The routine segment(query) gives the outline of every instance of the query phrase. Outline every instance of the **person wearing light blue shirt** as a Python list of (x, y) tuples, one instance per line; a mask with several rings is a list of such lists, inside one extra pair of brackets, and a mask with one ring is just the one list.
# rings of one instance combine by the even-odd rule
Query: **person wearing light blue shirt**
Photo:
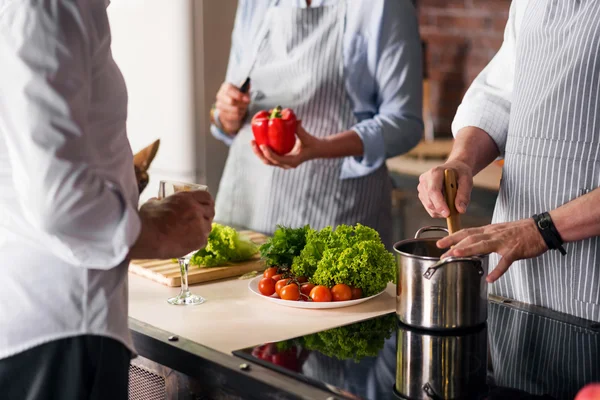
[[(233, 31), (231, 53), (225, 82), (217, 95), (211, 126), (212, 135), (231, 147), (217, 200), (217, 219), (270, 233), (277, 224), (296, 226), (308, 223), (315, 227), (359, 222), (376, 228), (385, 240), (391, 240), (391, 226), (381, 221), (391, 219), (391, 188), (384, 160), (407, 152), (419, 142), (422, 136), (422, 84), (421, 45), (414, 7), (410, 0), (304, 0), (256, 1), (240, 0)], [(258, 146), (253, 140), (249, 119), (257, 111), (279, 106), (292, 108), (302, 122), (297, 129), (298, 142), (288, 155), (278, 155), (267, 146)], [(251, 92), (243, 93), (238, 89), (247, 77), (251, 78)], [(267, 196), (253, 194), (260, 189)]]

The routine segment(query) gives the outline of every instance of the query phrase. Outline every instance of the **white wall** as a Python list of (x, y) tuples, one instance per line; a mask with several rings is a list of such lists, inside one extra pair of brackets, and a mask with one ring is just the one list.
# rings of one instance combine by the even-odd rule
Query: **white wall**
[(216, 193), (227, 149), (210, 136), (208, 113), (218, 87), (224, 78), (229, 51), (231, 33), (237, 0), (113, 0), (108, 10), (113, 34), (113, 54), (124, 75), (129, 90), (129, 109), (128, 132), (134, 153), (156, 139), (161, 138), (161, 146), (150, 171), (150, 184), (142, 195), (142, 201), (156, 194), (159, 179), (171, 179), (208, 184), (212, 193)]

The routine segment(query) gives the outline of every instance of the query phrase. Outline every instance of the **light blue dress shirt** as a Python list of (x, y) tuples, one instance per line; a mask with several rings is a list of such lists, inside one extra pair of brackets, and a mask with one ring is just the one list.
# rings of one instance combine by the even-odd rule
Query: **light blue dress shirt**
[[(352, 102), (357, 122), (352, 128), (360, 137), (364, 146), (363, 157), (348, 157), (344, 160), (340, 178), (345, 179), (365, 176), (380, 168), (386, 159), (405, 153), (414, 147), (421, 139), (423, 130), (422, 111), (422, 51), (415, 10), (411, 0), (347, 0), (347, 8), (343, 42), (344, 68), (347, 92)], [(248, 65), (254, 56), (253, 46), (260, 38), (264, 17), (268, 8), (272, 6), (287, 7), (306, 7), (306, 0), (240, 0), (232, 36), (232, 44), (226, 81), (238, 87), (246, 78)], [(210, 127), (213, 136), (229, 145), (235, 140), (214, 125)], [(312, 7), (326, 6), (344, 0), (312, 0)]]

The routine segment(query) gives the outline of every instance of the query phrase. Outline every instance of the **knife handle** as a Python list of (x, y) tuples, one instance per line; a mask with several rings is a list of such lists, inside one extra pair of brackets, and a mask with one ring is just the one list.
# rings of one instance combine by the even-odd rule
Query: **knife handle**
[(460, 216), (456, 208), (455, 203), (458, 185), (457, 182), (457, 176), (455, 171), (451, 169), (446, 169), (444, 172), (444, 191), (445, 199), (450, 211), (450, 213), (446, 220), (447, 220), (447, 223), (449, 234), (452, 234), (460, 230)]
[(250, 84), (250, 77), (248, 77), (241, 86), (239, 90), (243, 93), (248, 93), (249, 88)]

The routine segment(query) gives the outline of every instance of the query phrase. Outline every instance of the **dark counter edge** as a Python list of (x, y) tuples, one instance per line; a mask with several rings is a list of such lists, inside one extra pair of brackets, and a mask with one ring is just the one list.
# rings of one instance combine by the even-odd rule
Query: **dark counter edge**
[[(232, 355), (222, 353), (181, 337), (174, 341), (168, 341), (172, 333), (159, 329), (135, 319), (129, 317), (129, 324), (135, 347), (139, 355), (152, 361), (199, 380), (204, 385), (215, 388), (226, 387), (237, 393), (244, 393), (244, 398), (253, 399), (319, 399), (330, 400), (346, 398), (342, 397), (269, 369), (250, 363)], [(586, 329), (600, 332), (600, 324), (587, 320), (571, 316), (540, 307), (526, 304), (496, 296), (490, 295), (488, 300), (492, 303), (499, 303), (511, 308)], [(245, 363), (249, 368), (244, 368)]]
[[(213, 388), (226, 387), (234, 392), (244, 394), (244, 399), (314, 399), (333, 400), (342, 398), (334, 396), (329, 392), (322, 390), (261, 366), (249, 363), (239, 358), (219, 352), (179, 336), (176, 341), (168, 341), (173, 334), (130, 317), (129, 326), (137, 353), (145, 358), (198, 380), (207, 388)], [(243, 369), (244, 364), (248, 367)]]

